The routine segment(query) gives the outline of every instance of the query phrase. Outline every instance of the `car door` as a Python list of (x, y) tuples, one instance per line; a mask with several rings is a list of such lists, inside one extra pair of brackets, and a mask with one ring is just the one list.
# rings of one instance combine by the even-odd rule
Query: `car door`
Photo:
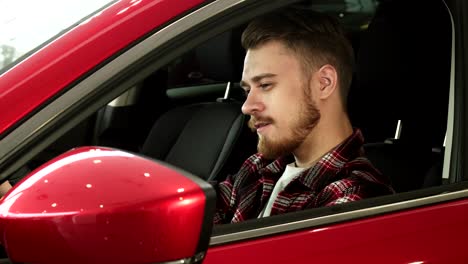
[[(229, 1), (219, 0), (210, 2), (192, 1), (141, 1), (119, 2), (103, 11), (103, 17), (98, 16), (75, 28), (63, 37), (54, 41), (23, 62), (2, 73), (0, 84), (2, 113), (6, 113), (1, 123), (0, 158), (1, 179), (6, 179), (64, 134), (136, 84), (185, 52), (220, 33), (247, 22), (258, 15), (300, 1)], [(319, 208), (285, 215), (253, 220), (237, 224), (215, 227), (212, 235), (203, 233), (212, 240), (204, 263), (256, 262), (279, 263), (312, 262), (338, 263), (347, 262), (371, 263), (375, 262), (392, 263), (464, 263), (468, 258), (461, 244), (468, 231), (463, 224), (468, 219), (465, 166), (466, 148), (464, 118), (466, 55), (461, 52), (466, 44), (462, 17), (467, 11), (464, 1), (447, 1), (453, 23), (453, 34), (450, 88), (444, 161), (444, 184), (438, 186), (326, 208)], [(324, 11), (341, 9), (328, 1), (312, 1), (310, 6)]]

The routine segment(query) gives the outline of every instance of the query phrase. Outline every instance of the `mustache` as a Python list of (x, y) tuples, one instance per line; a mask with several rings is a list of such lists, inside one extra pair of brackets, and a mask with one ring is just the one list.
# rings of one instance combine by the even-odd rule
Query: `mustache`
[(258, 117), (250, 116), (250, 120), (248, 122), (248, 126), (254, 133), (257, 129), (255, 125), (255, 124), (260, 123), (273, 123), (273, 119), (269, 117)]

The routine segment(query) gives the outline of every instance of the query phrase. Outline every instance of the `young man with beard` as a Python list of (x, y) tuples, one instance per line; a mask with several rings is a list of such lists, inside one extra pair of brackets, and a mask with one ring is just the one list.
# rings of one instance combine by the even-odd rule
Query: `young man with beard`
[(250, 23), (242, 34), (242, 45), (247, 50), (241, 84), (248, 97), (242, 107), (243, 114), (250, 115), (249, 127), (258, 134), (258, 153), (246, 160), (238, 173), (229, 177), (218, 185), (218, 203), (214, 220), (215, 224), (240, 222), (244, 220), (323, 206), (329, 206), (376, 196), (394, 193), (388, 181), (364, 156), (363, 145), (364, 139), (359, 129), (352, 126), (346, 111), (347, 94), (351, 83), (354, 60), (352, 48), (338, 22), (324, 14), (304, 10), (288, 9), (258, 18)]

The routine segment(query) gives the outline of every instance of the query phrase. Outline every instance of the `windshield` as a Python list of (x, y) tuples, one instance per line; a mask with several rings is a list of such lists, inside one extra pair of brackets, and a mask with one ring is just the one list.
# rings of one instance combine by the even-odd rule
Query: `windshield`
[(49, 0), (0, 0), (0, 71), (13, 64), (23, 55), (33, 50), (56, 35), (63, 30), (68, 28), (82, 19), (95, 12), (114, 0), (81, 0), (77, 1)]

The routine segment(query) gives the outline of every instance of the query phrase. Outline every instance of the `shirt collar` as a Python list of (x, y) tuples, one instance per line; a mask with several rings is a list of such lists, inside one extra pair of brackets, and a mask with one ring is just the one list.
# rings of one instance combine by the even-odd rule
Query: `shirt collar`
[[(334, 175), (350, 160), (352, 160), (359, 156), (363, 156), (363, 151), (362, 147), (364, 143), (364, 139), (360, 129), (355, 128), (350, 136), (324, 155), (310, 168), (304, 171), (298, 176), (297, 180), (305, 186), (311, 189), (314, 189), (314, 182), (318, 182), (314, 178), (321, 178), (327, 175)], [(260, 169), (260, 174), (265, 175), (272, 176), (276, 178), (280, 177), (288, 163), (294, 162), (294, 155), (287, 155), (277, 159)], [(260, 155), (261, 163), (265, 162)]]

